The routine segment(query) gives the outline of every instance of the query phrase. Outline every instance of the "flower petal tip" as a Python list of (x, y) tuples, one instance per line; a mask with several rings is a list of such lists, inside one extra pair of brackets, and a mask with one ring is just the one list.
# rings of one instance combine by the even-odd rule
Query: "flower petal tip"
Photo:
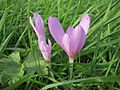
[(82, 17), (85, 18), (88, 20), (90, 20), (90, 18), (89, 14), (86, 14)]
[(52, 45), (51, 41), (48, 39), (48, 44), (51, 48)]
[(90, 26), (90, 16), (88, 14), (84, 14), (84, 15), (81, 20), (79, 24), (80, 25), (81, 25), (87, 35), (88, 31), (88, 30)]
[(34, 17), (40, 16), (39, 15), (36, 11), (34, 14)]

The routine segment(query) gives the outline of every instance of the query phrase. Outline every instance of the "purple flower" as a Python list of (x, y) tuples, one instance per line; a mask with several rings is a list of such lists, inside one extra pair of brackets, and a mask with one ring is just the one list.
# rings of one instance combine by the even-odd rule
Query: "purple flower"
[(39, 47), (43, 56), (46, 61), (50, 61), (51, 57), (51, 45), (52, 47), (51, 42), (48, 38), (48, 45), (46, 42), (45, 34), (44, 29), (44, 25), (43, 21), (41, 17), (38, 13), (36, 13), (34, 14), (34, 18), (35, 26), (33, 23), (31, 17), (30, 18), (30, 23), (32, 26), (38, 37), (38, 41)]
[(66, 32), (66, 34), (64, 31), (62, 27), (60, 22), (54, 17), (49, 17), (48, 24), (50, 31), (51, 34), (55, 40), (65, 51), (68, 55), (69, 57), (70, 63), (73, 63), (75, 55), (80, 51), (85, 43), (86, 37), (86, 35), (88, 31), (90, 24), (90, 18), (88, 14), (85, 14), (82, 19), (78, 26), (74, 27), (76, 28), (70, 27), (69, 26)]

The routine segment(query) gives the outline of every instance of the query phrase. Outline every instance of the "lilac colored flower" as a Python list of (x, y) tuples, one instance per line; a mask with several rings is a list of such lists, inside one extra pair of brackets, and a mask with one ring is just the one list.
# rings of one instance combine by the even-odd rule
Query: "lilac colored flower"
[(75, 55), (80, 51), (85, 43), (86, 38), (86, 34), (87, 34), (90, 23), (90, 16), (89, 18), (88, 14), (85, 14), (82, 19), (79, 25), (74, 28), (72, 27), (68, 27), (67, 32), (66, 30), (66, 34), (64, 31), (59, 21), (54, 17), (49, 17), (48, 24), (50, 31), (50, 32), (55, 40), (65, 51), (68, 55), (69, 57), (70, 63), (73, 63)]
[(48, 38), (48, 45), (46, 42), (44, 29), (44, 25), (43, 21), (41, 17), (38, 13), (35, 13), (34, 16), (35, 26), (33, 23), (31, 17), (30, 18), (30, 22), (32, 26), (38, 37), (38, 41), (39, 47), (43, 56), (46, 61), (50, 61), (51, 57), (51, 45), (52, 47), (51, 42)]

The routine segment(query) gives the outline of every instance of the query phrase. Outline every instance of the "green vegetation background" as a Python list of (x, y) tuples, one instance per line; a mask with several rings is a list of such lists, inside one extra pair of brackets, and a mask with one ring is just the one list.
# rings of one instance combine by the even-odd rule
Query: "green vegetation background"
[[(120, 0), (0, 0), (0, 89), (11, 90), (15, 89), (26, 90), (32, 90), (41, 89), (45, 90), (49, 88), (56, 90), (60, 90), (64, 89), (67, 90), (71, 89), (76, 90), (116, 90), (120, 89), (120, 30)], [(47, 24), (49, 16), (53, 16), (58, 18), (62, 25), (65, 31), (70, 25), (74, 27), (78, 24), (82, 16), (86, 13), (90, 14), (91, 20), (91, 24), (85, 45), (79, 54), (76, 56), (74, 65), (73, 78), (72, 80), (69, 80), (69, 66), (68, 57), (64, 51), (60, 47), (53, 39), (48, 29), (48, 24)], [(29, 22), (29, 17), (32, 16), (37, 11), (42, 17), (44, 21), (45, 27), (46, 37), (51, 40), (53, 45), (52, 49), (51, 68), (49, 68), (49, 65), (45, 63), (40, 53), (37, 42), (37, 37), (31, 26)]]

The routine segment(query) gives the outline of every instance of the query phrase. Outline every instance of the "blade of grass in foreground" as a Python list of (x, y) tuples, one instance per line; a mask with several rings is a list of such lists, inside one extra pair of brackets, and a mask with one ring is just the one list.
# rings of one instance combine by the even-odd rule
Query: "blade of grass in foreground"
[(112, 76), (108, 77), (95, 77), (82, 79), (73, 80), (61, 82), (52, 84), (50, 84), (42, 88), (41, 90), (46, 90), (50, 88), (52, 88), (58, 86), (67, 84), (71, 84), (79, 82), (79, 83), (82, 82), (120, 82), (120, 76)]

